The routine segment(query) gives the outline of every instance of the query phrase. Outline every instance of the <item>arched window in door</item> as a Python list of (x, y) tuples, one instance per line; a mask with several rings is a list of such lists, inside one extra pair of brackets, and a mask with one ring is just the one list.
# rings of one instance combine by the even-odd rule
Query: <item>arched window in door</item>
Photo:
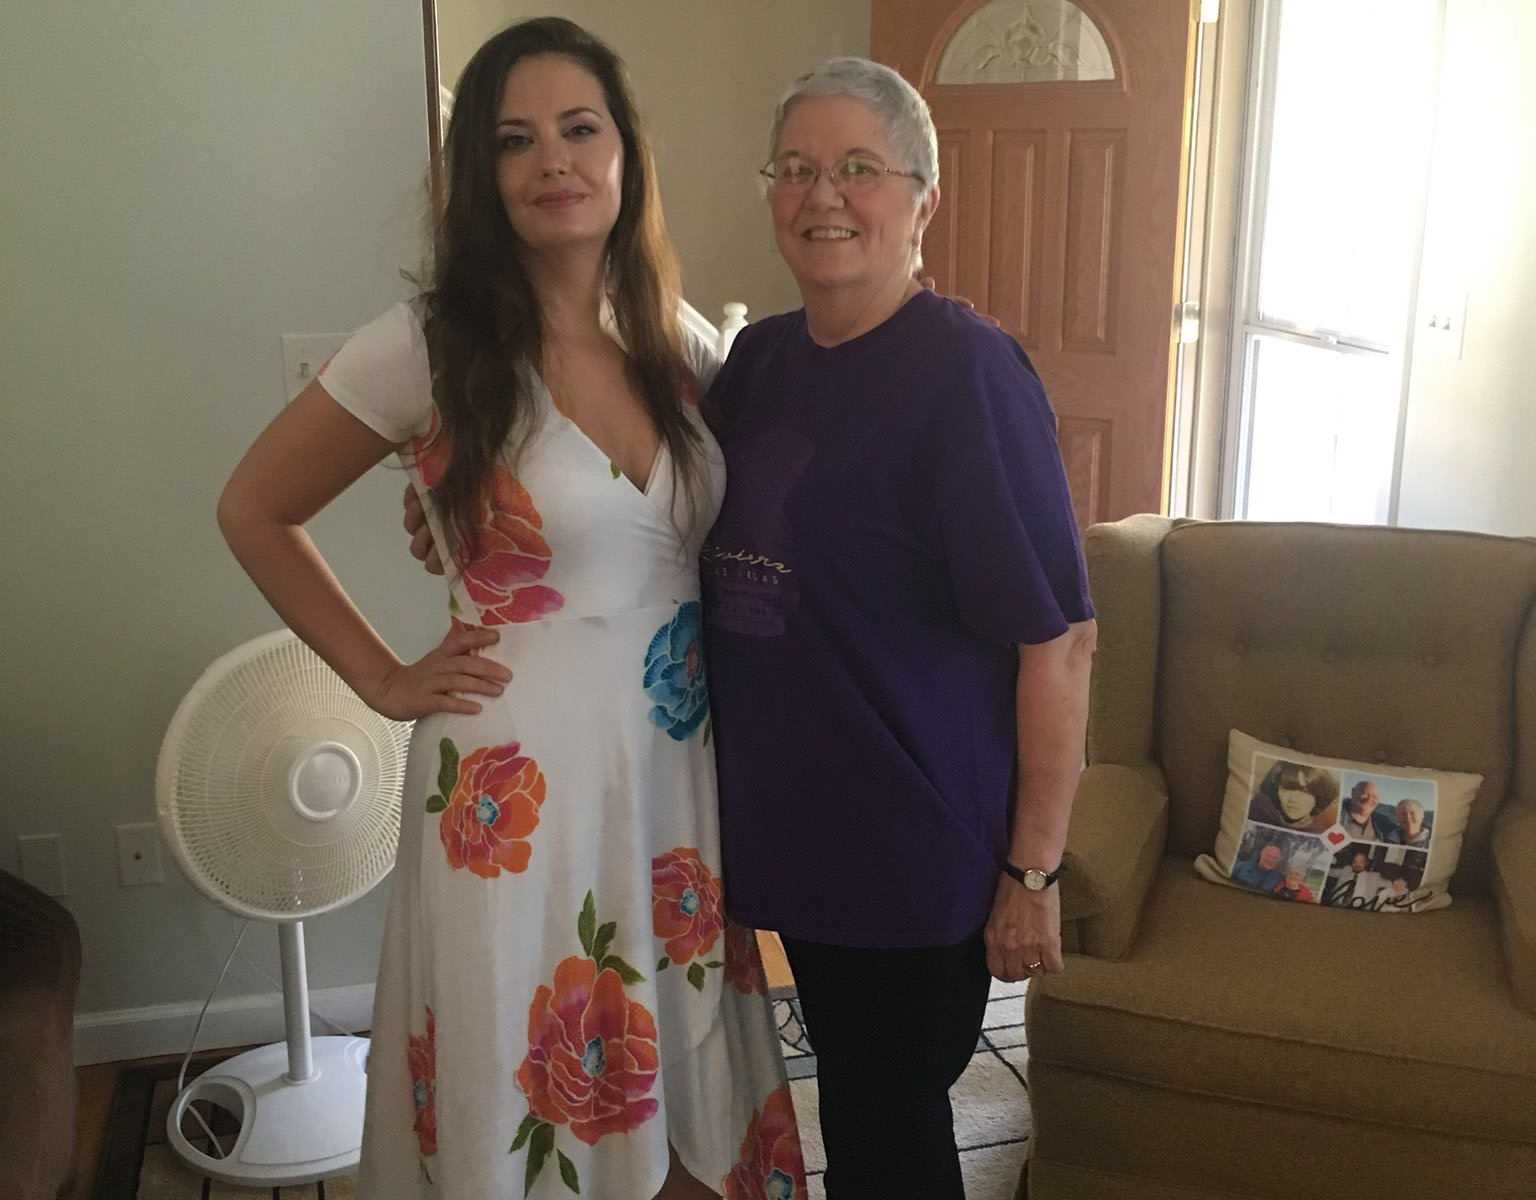
[(959, 26), (943, 51), (934, 81), (938, 85), (995, 84), (1106, 80), (1115, 78), (1114, 66), (1105, 38), (1093, 20), (1070, 0), (992, 0), (975, 11)]

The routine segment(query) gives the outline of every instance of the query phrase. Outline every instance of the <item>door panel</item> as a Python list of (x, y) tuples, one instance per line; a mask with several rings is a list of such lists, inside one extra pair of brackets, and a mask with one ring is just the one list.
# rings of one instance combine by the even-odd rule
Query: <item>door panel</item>
[(1067, 209), (1061, 339), (1063, 348), (1090, 353), (1114, 354), (1119, 292), (1121, 207), (1125, 133), (1122, 129), (1077, 132), (1068, 136)]
[(1082, 527), (1107, 519), (1107, 488), (1109, 477), (1111, 422), (1104, 419), (1065, 416), (1058, 420), (1058, 436), (1067, 481), (1072, 493), (1075, 514)]
[(1044, 221), (1046, 138), (1045, 132), (1005, 130), (992, 135), (990, 258), (986, 310), (1016, 335), (1027, 350), (1036, 346), (1040, 322)]

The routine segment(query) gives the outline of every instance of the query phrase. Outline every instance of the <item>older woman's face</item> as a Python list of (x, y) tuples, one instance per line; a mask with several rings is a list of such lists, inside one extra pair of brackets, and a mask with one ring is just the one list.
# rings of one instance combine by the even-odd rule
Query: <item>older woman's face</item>
[[(771, 188), (769, 196), (777, 245), (802, 291), (836, 288), (876, 288), (911, 275), (917, 244), (938, 200), (936, 188), (925, 194), (909, 179), (888, 175), (870, 189), (840, 193), (824, 172), (810, 188)], [(776, 161), (791, 153), (815, 166), (826, 168), (855, 153), (875, 159), (894, 169), (906, 171), (911, 165), (898, 159), (888, 142), (883, 120), (865, 102), (845, 97), (806, 97), (793, 103), (786, 115), (773, 156)]]

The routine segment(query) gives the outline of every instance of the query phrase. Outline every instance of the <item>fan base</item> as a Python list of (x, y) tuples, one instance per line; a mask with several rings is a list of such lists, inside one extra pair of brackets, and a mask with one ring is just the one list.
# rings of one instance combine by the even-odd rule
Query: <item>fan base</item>
[[(167, 1117), (167, 1137), (179, 1156), (193, 1169), (221, 1182), (260, 1187), (292, 1186), (308, 1183), (354, 1170), (359, 1160), (363, 1125), (368, 1039), (326, 1036), (312, 1040), (313, 1077), (301, 1084), (287, 1081), (288, 1049), (284, 1043), (271, 1044), (220, 1063), (185, 1087), (173, 1103)], [(232, 1113), (240, 1127), (233, 1146), (224, 1158), (212, 1157), (193, 1146), (181, 1130), (188, 1104), (202, 1099)]]

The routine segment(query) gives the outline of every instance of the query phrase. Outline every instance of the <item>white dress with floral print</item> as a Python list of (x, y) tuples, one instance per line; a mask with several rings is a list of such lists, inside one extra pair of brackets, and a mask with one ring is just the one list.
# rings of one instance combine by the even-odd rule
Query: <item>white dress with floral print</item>
[[(692, 514), (664, 447), (642, 491), (554, 406), (535, 376), (540, 418), (513, 471), (498, 469), (478, 516), (479, 556), (450, 575), (448, 607), (454, 619), (498, 629), (493, 655), (514, 673), (504, 693), (475, 716), (439, 715), (416, 722), (406, 776), (403, 825), (376, 994), (359, 1194), (371, 1200), (475, 1200), (522, 1196), (644, 1200), (661, 1188), (672, 1143), (690, 1173), (732, 1199), (803, 1197), (804, 1166), (754, 937), (723, 920), (717, 804), (700, 633), (696, 556), (723, 494), (723, 460), (700, 421), (709, 467), (709, 494)], [(400, 460), (424, 495), (441, 477), (446, 450), (431, 402), (427, 354), (416, 309), (400, 304), (354, 336), (321, 373), (322, 386), (351, 414), (404, 449)], [(717, 366), (709, 348), (689, 345), (702, 384)]]

